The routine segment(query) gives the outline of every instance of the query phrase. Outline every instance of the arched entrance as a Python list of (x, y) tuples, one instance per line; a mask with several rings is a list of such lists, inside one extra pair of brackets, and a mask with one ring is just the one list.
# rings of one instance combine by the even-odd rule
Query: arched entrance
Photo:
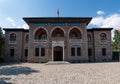
[(54, 59), (53, 57), (54, 61), (63, 61), (63, 47), (59, 46), (55, 46), (54, 49)]

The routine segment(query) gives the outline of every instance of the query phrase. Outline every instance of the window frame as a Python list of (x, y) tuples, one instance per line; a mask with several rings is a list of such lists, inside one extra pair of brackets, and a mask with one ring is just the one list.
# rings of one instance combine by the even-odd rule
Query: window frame
[(106, 56), (106, 48), (102, 48), (102, 56)]
[[(42, 47), (41, 49), (40, 47), (41, 54), (40, 52), (42, 58), (43, 57), (45, 56), (45, 47)], [(43, 49), (43, 52), (42, 50)]]
[[(75, 47), (71, 47), (71, 56), (75, 56), (76, 55), (75, 52)], [(73, 49), (74, 49), (74, 50), (73, 51)]]
[(88, 48), (88, 56), (92, 56), (92, 48)]
[[(77, 53), (76, 51), (77, 54), (75, 55), (80, 56), (81, 56), (81, 47), (76, 47), (77, 51), (76, 49)], [(78, 52), (79, 49), (79, 54)]]
[(39, 55), (39, 48), (37, 46), (35, 49), (35, 56), (38, 57)]
[(24, 52), (24, 56), (27, 57), (28, 57), (28, 49), (24, 49), (25, 51)]
[[(71, 56), (74, 56), (72, 57), (77, 56), (81, 56), (82, 52), (81, 51), (81, 46), (71, 46), (71, 50), (70, 53), (71, 51)], [(72, 55), (72, 48), (74, 48), (74, 55)], [(79, 48), (80, 52), (78, 54), (78, 50)]]
[[(42, 45), (42, 46), (37, 46), (35, 47), (35, 55), (36, 57), (43, 57), (46, 56), (46, 49), (45, 46)], [(38, 51), (36, 49), (38, 49)], [(39, 52), (38, 52), (39, 51)]]
[(10, 50), (10, 56), (13, 57), (15, 56), (15, 50), (16, 49), (12, 48)]
[[(9, 35), (9, 41), (16, 41), (17, 40), (17, 36), (16, 33), (12, 33), (10, 34)], [(15, 36), (14, 37), (14, 35), (15, 35)]]

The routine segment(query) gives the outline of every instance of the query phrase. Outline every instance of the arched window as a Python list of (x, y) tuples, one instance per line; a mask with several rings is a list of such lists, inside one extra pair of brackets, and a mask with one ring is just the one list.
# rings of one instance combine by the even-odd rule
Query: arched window
[(47, 35), (45, 33), (41, 33), (43, 34), (40, 34), (38, 39), (41, 40), (46, 40), (47, 39)]
[(64, 37), (64, 33), (63, 30), (62, 30), (58, 28), (56, 28), (52, 33), (52, 37)]
[(89, 42), (91, 42), (91, 38), (92, 39), (90, 34), (87, 35), (88, 41)]
[(105, 42), (107, 39), (107, 37), (105, 33), (101, 33), (100, 36), (100, 40), (101, 42)]
[(81, 34), (80, 30), (76, 29), (78, 28), (74, 28), (70, 31), (69, 36), (69, 38), (72, 39), (81, 39)]
[(14, 33), (10, 34), (10, 41), (16, 41), (16, 35), (17, 34)]
[(26, 35), (25, 42), (28, 43), (29, 37), (29, 35)]
[(34, 35), (35, 41), (40, 42), (46, 42), (47, 40), (47, 32), (43, 29), (42, 28), (38, 29), (35, 33), (35, 37)]

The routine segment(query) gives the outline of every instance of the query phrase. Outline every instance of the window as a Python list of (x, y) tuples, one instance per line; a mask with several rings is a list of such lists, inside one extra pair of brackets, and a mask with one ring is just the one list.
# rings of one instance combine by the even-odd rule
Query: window
[(10, 56), (13, 57), (14, 55), (14, 49), (10, 49)]
[(87, 35), (88, 39), (88, 42), (91, 42), (91, 35), (89, 34)]
[(47, 35), (46, 34), (42, 34), (40, 35), (39, 36), (39, 40), (46, 40), (47, 39)]
[(102, 48), (102, 56), (106, 56), (106, 48)]
[(46, 42), (47, 40), (47, 31), (45, 29), (42, 28), (38, 29), (35, 33), (34, 38), (35, 42)]
[(92, 56), (92, 49), (90, 47), (88, 50), (88, 56)]
[(45, 48), (41, 48), (41, 56), (45, 56)]
[(80, 46), (72, 46), (71, 49), (71, 56), (81, 56), (81, 50)]
[(29, 37), (29, 35), (26, 35), (26, 40), (25, 38), (26, 43), (28, 43)]
[(72, 47), (71, 50), (71, 56), (75, 56), (75, 48)]
[(16, 41), (16, 35), (17, 34), (14, 33), (10, 34), (10, 41)]
[(64, 37), (64, 33), (63, 30), (62, 30), (58, 28), (56, 28), (52, 33), (52, 37)]
[(41, 57), (45, 56), (45, 46), (41, 45), (40, 45), (36, 47), (35, 50), (35, 56), (41, 56)]
[(39, 48), (35, 48), (35, 56), (39, 56)]
[(25, 55), (27, 58), (28, 54), (28, 49), (25, 49)]
[(107, 39), (107, 37), (105, 33), (102, 33), (101, 32), (100, 37), (101, 42), (105, 42)]
[(81, 39), (81, 31), (79, 29), (75, 28), (74, 27), (71, 31), (70, 29), (69, 38), (72, 39)]
[(81, 48), (79, 47), (77, 47), (77, 56), (81, 56)]

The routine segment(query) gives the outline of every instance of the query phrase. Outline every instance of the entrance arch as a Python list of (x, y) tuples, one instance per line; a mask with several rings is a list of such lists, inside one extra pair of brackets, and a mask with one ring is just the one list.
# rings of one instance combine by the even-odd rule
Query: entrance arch
[(55, 46), (54, 49), (53, 54), (54, 52), (53, 56), (54, 54), (53, 59), (55, 61), (63, 61), (63, 47), (59, 46)]

